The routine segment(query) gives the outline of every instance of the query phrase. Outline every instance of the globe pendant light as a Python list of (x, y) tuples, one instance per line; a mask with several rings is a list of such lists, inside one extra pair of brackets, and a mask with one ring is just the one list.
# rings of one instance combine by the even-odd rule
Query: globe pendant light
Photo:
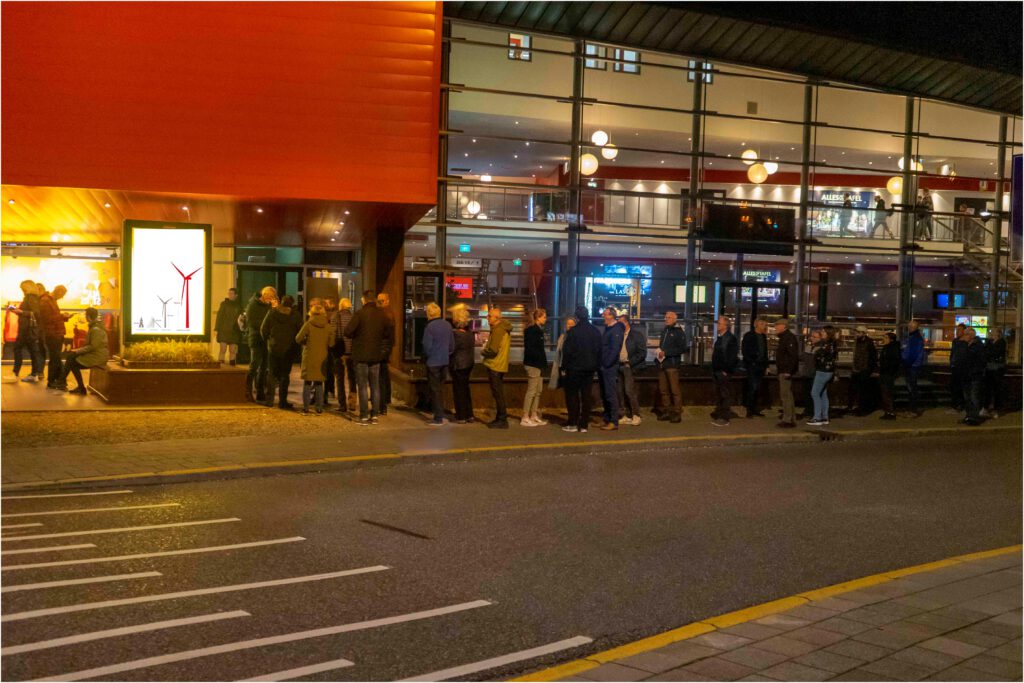
[(590, 176), (597, 171), (599, 164), (597, 157), (592, 154), (588, 153), (582, 155), (580, 158), (580, 172), (584, 175)]
[(609, 141), (609, 135), (605, 131), (601, 130), (596, 130), (592, 135), (591, 140), (594, 145), (598, 146), (602, 146), (606, 145)]
[(903, 179), (899, 176), (893, 176), (886, 182), (886, 187), (889, 192), (894, 195), (901, 195), (903, 188)]
[(601, 153), (602, 157), (608, 160), (612, 160), (616, 158), (618, 153), (618, 150), (614, 144), (609, 143), (601, 149)]
[(756, 159), (758, 158), (758, 154), (755, 150), (751, 149), (747, 149), (741, 154), (741, 158), (743, 161), (743, 163), (749, 166), (755, 164)]
[(768, 177), (768, 172), (764, 165), (757, 163), (749, 167), (747, 174), (748, 177), (753, 183), (760, 184), (764, 182)]
[(768, 174), (771, 175), (778, 171), (778, 164), (770, 161), (763, 164)]
[(471, 215), (475, 215), (479, 213), (481, 209), (480, 203), (474, 200), (475, 201), (470, 201), (466, 207), (467, 212)]

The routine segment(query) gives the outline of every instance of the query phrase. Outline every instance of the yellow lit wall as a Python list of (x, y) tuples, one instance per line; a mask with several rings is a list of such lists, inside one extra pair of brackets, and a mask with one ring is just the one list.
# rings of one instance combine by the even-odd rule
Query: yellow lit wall
[(120, 310), (120, 262), (115, 260), (101, 261), (61, 258), (14, 257), (4, 256), (0, 262), (0, 294), (4, 305), (21, 302), (23, 296), (19, 285), (23, 280), (41, 281), (49, 292), (62, 283), (69, 291), (59, 303), (63, 309), (79, 309), (91, 306), (106, 310)]

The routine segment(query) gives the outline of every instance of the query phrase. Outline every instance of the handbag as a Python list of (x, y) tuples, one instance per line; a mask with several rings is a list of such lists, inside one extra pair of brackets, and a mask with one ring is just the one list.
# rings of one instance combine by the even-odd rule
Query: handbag
[(498, 354), (498, 352), (486, 345), (481, 352), (481, 356), (485, 359), (491, 359), (495, 358)]

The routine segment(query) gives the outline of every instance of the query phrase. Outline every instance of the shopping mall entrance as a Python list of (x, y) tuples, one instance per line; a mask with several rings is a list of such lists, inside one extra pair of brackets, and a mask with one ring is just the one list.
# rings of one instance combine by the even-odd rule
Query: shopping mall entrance
[(770, 319), (789, 315), (789, 284), (766, 280), (755, 280), (746, 282), (730, 281), (715, 281), (714, 316), (716, 321), (720, 315), (729, 316), (733, 321), (733, 332), (738, 336), (752, 327), (753, 321), (760, 317), (764, 317)]

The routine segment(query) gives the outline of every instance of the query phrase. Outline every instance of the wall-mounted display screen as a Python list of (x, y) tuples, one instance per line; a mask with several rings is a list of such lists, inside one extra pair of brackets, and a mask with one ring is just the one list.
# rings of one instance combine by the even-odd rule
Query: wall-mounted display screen
[(125, 226), (123, 267), (126, 289), (124, 310), (126, 341), (150, 338), (187, 337), (197, 340), (208, 340), (210, 333), (209, 311), (210, 307), (211, 225), (127, 220)]
[(965, 294), (953, 294), (946, 292), (934, 292), (933, 299), (934, 308), (941, 309), (946, 309), (953, 308), (958, 309), (964, 307), (965, 299)]
[(705, 204), (704, 210), (702, 250), (709, 252), (792, 255), (793, 249), (795, 215), (793, 210), (729, 205)]
[(473, 299), (473, 278), (469, 277), (455, 276), (446, 277), (446, 287), (454, 292), (456, 297), (460, 299)]

